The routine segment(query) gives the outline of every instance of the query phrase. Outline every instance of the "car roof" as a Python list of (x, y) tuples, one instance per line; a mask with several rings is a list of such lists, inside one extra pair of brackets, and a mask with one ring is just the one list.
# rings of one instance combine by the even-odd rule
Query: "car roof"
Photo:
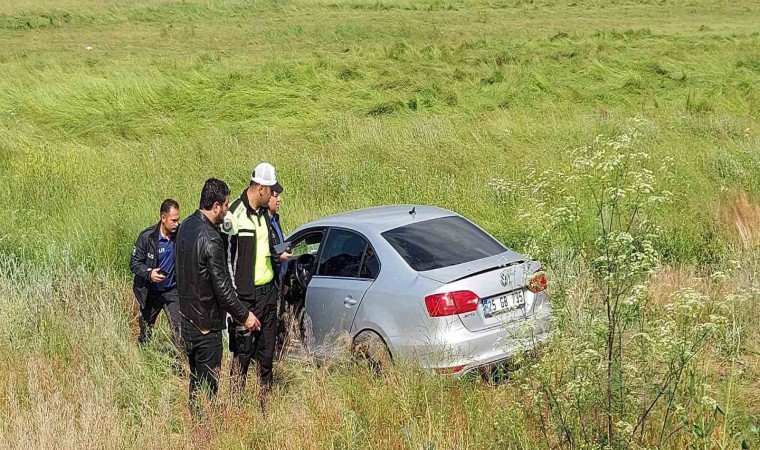
[[(315, 227), (344, 227), (365, 233), (380, 233), (406, 225), (438, 218), (457, 215), (446, 209), (430, 206), (414, 205), (397, 205), (366, 208), (333, 215), (311, 222), (299, 228), (300, 229)], [(414, 209), (414, 214), (410, 213)]]

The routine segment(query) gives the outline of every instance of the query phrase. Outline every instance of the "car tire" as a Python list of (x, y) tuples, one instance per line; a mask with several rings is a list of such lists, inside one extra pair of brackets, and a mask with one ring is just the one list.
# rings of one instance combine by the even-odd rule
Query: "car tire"
[(354, 358), (359, 362), (366, 362), (376, 372), (381, 373), (386, 371), (392, 365), (392, 356), (381, 336), (372, 331), (363, 331), (358, 334), (354, 340), (352, 349)]

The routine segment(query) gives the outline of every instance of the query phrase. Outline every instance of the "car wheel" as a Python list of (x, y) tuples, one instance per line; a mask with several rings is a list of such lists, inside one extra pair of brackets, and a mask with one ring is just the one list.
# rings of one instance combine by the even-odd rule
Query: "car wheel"
[(391, 354), (382, 338), (376, 333), (372, 331), (363, 331), (354, 339), (353, 348), (353, 354), (355, 359), (360, 362), (367, 362), (374, 371), (381, 373), (388, 369), (392, 362)]

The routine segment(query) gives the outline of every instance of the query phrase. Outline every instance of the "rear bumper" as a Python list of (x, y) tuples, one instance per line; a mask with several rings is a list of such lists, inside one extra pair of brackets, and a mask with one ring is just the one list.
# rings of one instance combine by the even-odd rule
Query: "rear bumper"
[(429, 336), (418, 339), (391, 339), (395, 358), (417, 363), (424, 368), (458, 377), (470, 371), (498, 364), (508, 360), (520, 352), (538, 347), (548, 339), (552, 326), (552, 308), (548, 302), (544, 302), (531, 316), (486, 330), (472, 332), (461, 326), (452, 325), (445, 329), (436, 330)]

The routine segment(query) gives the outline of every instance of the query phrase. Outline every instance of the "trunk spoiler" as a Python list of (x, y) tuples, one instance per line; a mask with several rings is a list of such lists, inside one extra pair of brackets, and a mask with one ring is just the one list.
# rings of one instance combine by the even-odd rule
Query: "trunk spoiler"
[(461, 264), (420, 272), (419, 275), (442, 283), (449, 283), (487, 272), (500, 267), (505, 267), (524, 262), (527, 258), (523, 255), (509, 250), (497, 255)]

